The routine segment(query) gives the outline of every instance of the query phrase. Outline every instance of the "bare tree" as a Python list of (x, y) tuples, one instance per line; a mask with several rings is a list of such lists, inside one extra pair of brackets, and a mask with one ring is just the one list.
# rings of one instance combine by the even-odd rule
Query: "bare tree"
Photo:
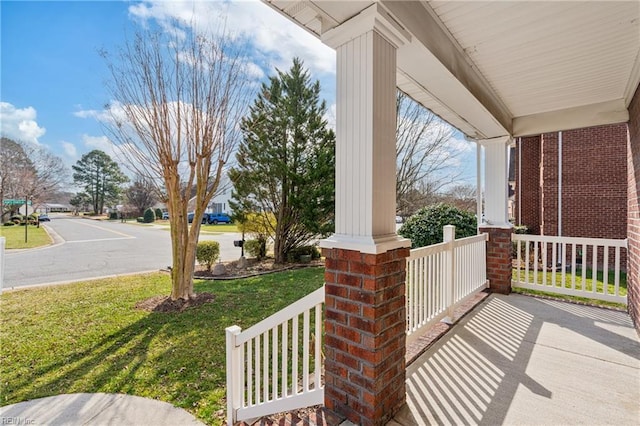
[(0, 145), (0, 197), (3, 203), (2, 213), (4, 214), (4, 200), (8, 198), (24, 200), (28, 199), (34, 206), (43, 201), (46, 194), (59, 190), (68, 177), (68, 171), (61, 159), (42, 147), (31, 144), (17, 142), (7, 138), (2, 138)]
[(158, 200), (157, 191), (154, 185), (144, 178), (137, 178), (125, 191), (128, 207), (132, 210), (136, 212), (138, 216), (142, 216), (145, 210), (153, 206)]
[(170, 216), (173, 264), (172, 269), (172, 300), (193, 298), (193, 276), (196, 250), (201, 224), (197, 219), (190, 226), (187, 219), (189, 200), (195, 194), (192, 200), (196, 217), (201, 217), (218, 187), (223, 169), (239, 137), (238, 124), (249, 102), (247, 67), (238, 46), (224, 30), (206, 36), (176, 22), (174, 31), (140, 31), (113, 56), (104, 52), (111, 74), (110, 92), (114, 101), (108, 108), (110, 119), (105, 126), (113, 141), (117, 144), (125, 162), (136, 174), (156, 184), (159, 192), (164, 194)]
[(396, 149), (397, 166), (396, 183), (397, 210), (399, 214), (406, 217), (428, 203), (440, 189), (456, 180), (458, 173), (444, 173), (445, 169), (450, 166), (450, 161), (457, 154), (448, 149), (447, 144), (453, 136), (453, 129), (428, 110), (421, 105), (414, 101), (401, 91), (397, 91), (396, 106), (397, 110)]
[(459, 209), (475, 213), (477, 204), (476, 193), (476, 186), (469, 184), (458, 184), (450, 187), (440, 195), (441, 201), (447, 204), (455, 206)]

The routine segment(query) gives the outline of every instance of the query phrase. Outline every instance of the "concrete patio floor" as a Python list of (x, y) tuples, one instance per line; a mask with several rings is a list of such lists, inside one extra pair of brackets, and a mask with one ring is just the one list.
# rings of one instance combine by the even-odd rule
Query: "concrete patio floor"
[(489, 297), (407, 368), (407, 404), (389, 425), (455, 424), (512, 425), (606, 424), (625, 425), (640, 425), (640, 341), (628, 315), (622, 312), (512, 294), (508, 296), (493, 295)]

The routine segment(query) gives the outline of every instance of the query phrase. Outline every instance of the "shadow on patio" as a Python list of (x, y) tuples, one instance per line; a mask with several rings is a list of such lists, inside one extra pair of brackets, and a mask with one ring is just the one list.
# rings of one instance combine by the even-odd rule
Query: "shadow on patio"
[(492, 295), (407, 368), (407, 404), (390, 424), (410, 425), (415, 424), (638, 424), (640, 417), (640, 343), (627, 313), (512, 294), (508, 296)]

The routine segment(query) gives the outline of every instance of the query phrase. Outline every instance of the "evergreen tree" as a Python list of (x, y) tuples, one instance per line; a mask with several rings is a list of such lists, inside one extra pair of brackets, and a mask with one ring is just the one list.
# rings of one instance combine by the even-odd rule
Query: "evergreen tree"
[[(250, 114), (241, 121), (243, 140), (236, 155), (237, 165), (230, 170), (229, 175), (234, 187), (232, 205), (234, 212), (250, 212), (265, 215), (264, 223), (271, 224), (276, 263), (284, 263), (288, 252), (315, 237), (327, 235), (334, 230), (335, 135), (323, 117), (327, 105), (319, 99), (320, 87), (319, 81), (312, 83), (308, 71), (303, 68), (302, 61), (295, 57), (292, 68), (287, 72), (277, 70), (277, 75), (269, 78), (268, 84), (263, 84), (260, 92), (250, 109)], [(275, 220), (267, 220), (269, 215), (275, 216)]]
[(81, 186), (85, 192), (91, 199), (94, 213), (101, 214), (106, 202), (116, 201), (120, 195), (121, 189), (120, 185), (127, 182), (128, 178), (123, 174), (116, 162), (112, 160), (110, 156), (101, 150), (94, 150), (84, 155), (72, 167), (74, 171), (73, 178), (75, 184)]

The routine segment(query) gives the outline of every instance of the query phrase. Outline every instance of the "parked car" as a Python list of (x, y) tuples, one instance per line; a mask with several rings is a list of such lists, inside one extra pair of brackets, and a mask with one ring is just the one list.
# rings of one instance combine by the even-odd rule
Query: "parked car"
[[(189, 212), (187, 218), (189, 223), (192, 223), (194, 218), (195, 213), (193, 212)], [(202, 218), (201, 222), (202, 224), (206, 224), (207, 222), (207, 214), (205, 213)]]
[(169, 218), (169, 213), (167, 212), (163, 212), (162, 215), (162, 219), (164, 220), (168, 220)]
[(49, 222), (50, 220), (49, 216), (46, 214), (40, 214), (38, 218), (38, 221), (41, 222)]
[(228, 224), (232, 222), (231, 218), (228, 214), (224, 213), (209, 213), (208, 215), (207, 222), (210, 224), (226, 223)]

